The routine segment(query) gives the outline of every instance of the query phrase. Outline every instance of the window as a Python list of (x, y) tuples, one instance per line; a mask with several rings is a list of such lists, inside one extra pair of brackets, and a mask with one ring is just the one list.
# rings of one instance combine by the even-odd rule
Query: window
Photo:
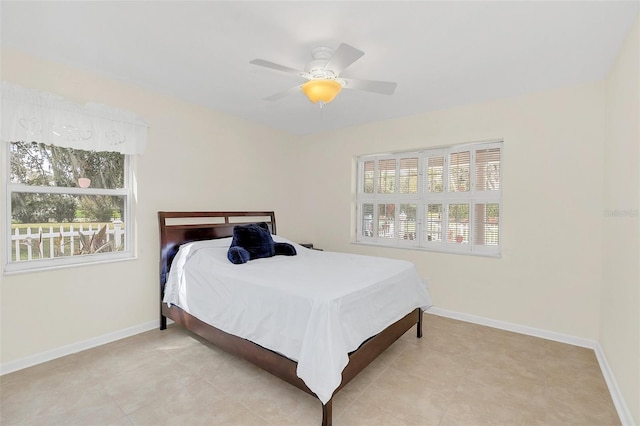
[(497, 256), (501, 253), (500, 220), (502, 189), (501, 177), (502, 155), (502, 142), (492, 142), (380, 155), (367, 155), (359, 157), (357, 163), (358, 182), (357, 199), (356, 241), (360, 243), (458, 253), (479, 254)]
[(146, 140), (147, 125), (129, 112), (95, 104), (75, 105), (56, 95), (27, 89), (3, 81), (2, 86), (2, 133), (0, 143), (3, 202), (3, 240), (2, 258), (5, 272), (21, 271), (130, 258), (134, 256), (133, 238), (134, 210), (134, 194), (133, 190), (135, 155), (142, 153)]
[(8, 261), (8, 268), (20, 269), (127, 257), (131, 255), (129, 226), (131, 207), (129, 160), (127, 155), (116, 152), (95, 152), (28, 142), (13, 142), (9, 146), (9, 158), (8, 197), (10, 201), (11, 237)]

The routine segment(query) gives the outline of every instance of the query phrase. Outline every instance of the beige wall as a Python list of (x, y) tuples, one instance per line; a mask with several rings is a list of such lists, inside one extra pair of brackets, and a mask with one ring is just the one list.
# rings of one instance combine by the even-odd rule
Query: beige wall
[(290, 194), (297, 191), (287, 171), (279, 167), (265, 168), (266, 164), (286, 164), (296, 150), (295, 139), (290, 135), (133, 87), (64, 66), (35, 59), (14, 51), (2, 49), (2, 79), (28, 87), (60, 94), (77, 103), (92, 101), (136, 112), (150, 124), (148, 145), (144, 155), (137, 157), (137, 183), (138, 205), (137, 225), (138, 259), (129, 261), (7, 276), (2, 276), (1, 291), (1, 362), (5, 363), (145, 323), (156, 319), (158, 310), (158, 210), (227, 210), (272, 209), (276, 211), (280, 232), (285, 232), (293, 220)]
[(604, 229), (601, 333), (599, 339), (612, 370), (624, 395), (636, 424), (640, 424), (640, 117), (640, 35), (637, 21), (612, 70), (607, 82), (607, 103), (604, 165)]
[[(599, 309), (601, 276), (603, 140), (604, 122), (604, 83), (591, 84), (398, 119), (304, 138), (302, 181), (307, 183), (307, 213), (313, 226), (305, 237), (320, 246), (332, 250), (405, 258), (415, 263), (423, 277), (429, 280), (431, 293), (436, 306), (443, 309), (490, 318), (589, 339), (597, 339), (599, 335)], [(353, 195), (354, 155), (496, 139), (504, 140), (502, 235), (503, 254), (501, 259), (359, 246), (351, 243)]]

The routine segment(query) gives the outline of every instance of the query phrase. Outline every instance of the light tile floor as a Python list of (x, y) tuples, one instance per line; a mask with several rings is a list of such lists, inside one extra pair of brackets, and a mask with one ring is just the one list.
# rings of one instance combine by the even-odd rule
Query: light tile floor
[[(593, 426), (616, 425), (620, 423), (593, 350), (582, 348), (426, 314), (423, 339), (415, 339), (415, 328), (407, 333), (333, 398), (334, 425), (568, 425)], [(318, 400), (247, 363), (225, 353), (179, 327), (171, 325), (167, 331), (154, 330), (0, 377), (1, 391), (0, 421), (2, 425), (258, 425), (320, 425), (321, 407)]]

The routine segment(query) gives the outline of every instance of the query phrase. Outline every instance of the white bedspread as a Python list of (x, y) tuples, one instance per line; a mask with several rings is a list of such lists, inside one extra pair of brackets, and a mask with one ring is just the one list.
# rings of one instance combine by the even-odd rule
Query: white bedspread
[(296, 248), (298, 256), (282, 256), (253, 260), (241, 265), (232, 264), (226, 257), (231, 238), (190, 243), (181, 247), (173, 262), (165, 289), (164, 302), (179, 307), (201, 320), (226, 332), (249, 340), (298, 362), (297, 374), (323, 403), (327, 402), (341, 382), (341, 374), (348, 361), (348, 353), (358, 348), (360, 344), (416, 308), (426, 308), (432, 305), (427, 290), (413, 264), (407, 261), (340, 253), (311, 250), (274, 235), (274, 241), (292, 243)]

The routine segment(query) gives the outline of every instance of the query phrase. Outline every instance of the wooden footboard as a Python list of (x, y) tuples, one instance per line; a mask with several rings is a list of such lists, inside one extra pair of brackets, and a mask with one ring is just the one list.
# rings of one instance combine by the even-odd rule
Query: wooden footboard
[[(166, 318), (170, 319), (229, 353), (239, 357), (255, 365), (311, 395), (316, 396), (296, 374), (297, 364), (296, 362), (248, 340), (227, 333), (205, 323), (175, 306), (170, 307), (163, 303), (161, 309), (161, 329), (166, 328)], [(375, 359), (413, 326), (417, 324), (417, 338), (422, 337), (422, 324), (423, 312), (419, 307), (389, 326), (380, 333), (364, 342), (357, 350), (349, 354), (349, 362), (342, 373), (342, 381), (338, 388), (334, 391), (334, 395), (345, 386)], [(322, 426), (328, 426), (332, 424), (332, 399), (322, 406)]]

